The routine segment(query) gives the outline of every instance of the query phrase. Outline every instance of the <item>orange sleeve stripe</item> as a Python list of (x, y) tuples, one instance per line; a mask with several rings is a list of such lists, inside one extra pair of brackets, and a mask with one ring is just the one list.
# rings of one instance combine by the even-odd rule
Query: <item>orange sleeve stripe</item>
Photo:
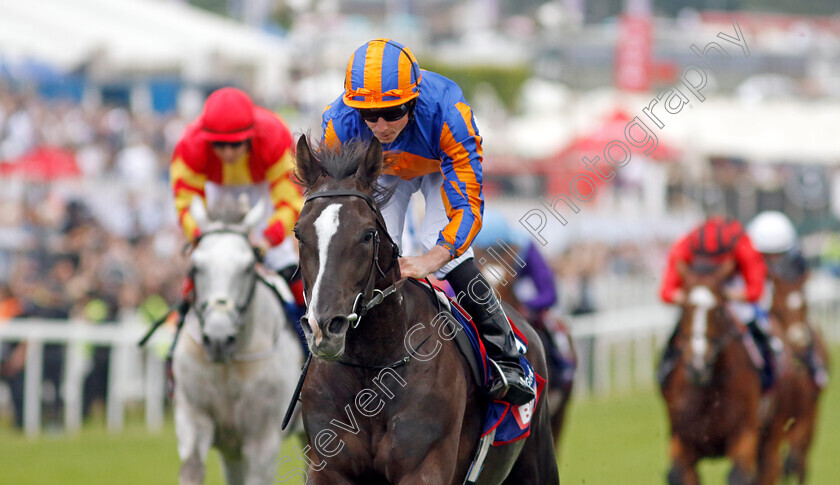
[[(480, 206), (481, 186), (477, 180), (475, 172), (470, 162), (469, 157), (462, 159), (465, 163), (462, 164), (456, 163), (454, 167), (459, 179), (466, 184), (471, 206), (473, 206), (473, 212), (477, 213), (476, 201)], [(464, 103), (459, 102), (456, 106), (464, 121), (470, 135), (475, 138), (476, 148), (476, 153), (479, 158), (478, 163), (481, 163), (482, 151), (481, 140), (480, 136), (476, 135), (472, 122), (472, 115), (470, 107)], [(465, 153), (466, 151), (463, 145), (458, 144)]]
[(441, 232), (442, 235), (445, 240), (452, 245), (455, 250), (455, 257), (459, 256), (470, 246), (462, 247), (456, 246), (457, 234), (463, 220), (463, 209), (453, 209), (446, 195), (444, 188), (441, 186), (441, 193), (445, 208), (450, 221)]
[(476, 134), (472, 122), (472, 115), (471, 108), (466, 104), (460, 101), (456, 106), (464, 121), (470, 135), (471, 136), (476, 138), (476, 152), (479, 157), (483, 157), (483, 149), (481, 143), (481, 136)]
[(334, 128), (332, 119), (330, 119), (327, 124), (324, 134), (323, 140), (326, 145), (330, 147), (334, 148), (340, 145), (341, 141), (338, 137), (336, 133)]
[[(447, 123), (444, 125), (441, 135), (441, 146), (446, 154), (452, 159), (452, 168), (458, 179), (466, 189), (465, 195), (455, 181), (449, 181), (453, 190), (469, 202), (471, 218), (469, 230), (461, 245), (455, 248), (458, 255), (462, 254), (470, 245), (481, 227), (481, 186), (472, 165), (471, 154), (462, 143), (456, 141)], [(459, 103), (457, 107), (466, 124), (469, 134), (476, 138), (476, 153), (479, 158), (478, 163), (481, 163), (481, 153), (480, 138), (476, 135), (471, 122), (471, 111), (467, 105)], [(463, 222), (463, 211), (457, 216), (450, 211), (448, 213), (451, 222), (444, 231), (444, 238), (456, 237), (458, 230)], [(448, 205), (447, 195), (444, 190), (442, 194)], [(460, 222), (456, 227), (453, 223), (456, 219)]]

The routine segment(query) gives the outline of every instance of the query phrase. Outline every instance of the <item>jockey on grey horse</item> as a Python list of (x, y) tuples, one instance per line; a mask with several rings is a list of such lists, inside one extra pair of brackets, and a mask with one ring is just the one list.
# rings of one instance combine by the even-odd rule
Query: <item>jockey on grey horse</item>
[(201, 199), (195, 198), (189, 208), (202, 233), (190, 255), (195, 286), (195, 302), (186, 318), (182, 334), (175, 347), (173, 356), (175, 419), (179, 456), (182, 462), (179, 477), (180, 484), (202, 484), (204, 477), (204, 465), (210, 446), (216, 446), (221, 456), (228, 484), (272, 484), (277, 456), (283, 435), (281, 429), (284, 407), (292, 394), (303, 359), (303, 352), (296, 332), (288, 320), (278, 294), (288, 301), (292, 294), (280, 278), (271, 279), (259, 266), (258, 253), (248, 240), (249, 233), (261, 219), (264, 207), (262, 203), (231, 218), (232, 209), (220, 220), (211, 220)]

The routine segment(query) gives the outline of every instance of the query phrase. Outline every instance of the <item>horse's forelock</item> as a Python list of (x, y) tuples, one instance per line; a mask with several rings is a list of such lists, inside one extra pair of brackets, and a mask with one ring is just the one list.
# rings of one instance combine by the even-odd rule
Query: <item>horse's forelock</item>
[[(299, 184), (303, 186), (307, 195), (322, 188), (331, 181), (340, 182), (354, 176), (366, 156), (369, 143), (358, 139), (340, 144), (332, 145), (323, 142), (310, 147), (313, 160), (320, 165), (329, 178), (328, 179), (320, 178), (313, 182), (308, 184), (304, 181), (298, 180)], [(383, 207), (393, 194), (394, 189), (386, 189), (375, 181), (368, 190), (378, 207)], [(386, 167), (393, 163), (393, 156), (385, 153), (382, 168)]]

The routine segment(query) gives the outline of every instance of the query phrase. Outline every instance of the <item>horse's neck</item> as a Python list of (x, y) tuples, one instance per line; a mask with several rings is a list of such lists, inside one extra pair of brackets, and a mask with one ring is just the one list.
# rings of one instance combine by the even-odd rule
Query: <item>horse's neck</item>
[(375, 307), (366, 315), (362, 318), (358, 327), (349, 329), (346, 335), (345, 356), (344, 361), (373, 366), (389, 364), (403, 357), (408, 353), (404, 345), (405, 334), (409, 326), (405, 305), (405, 295), (401, 289)]

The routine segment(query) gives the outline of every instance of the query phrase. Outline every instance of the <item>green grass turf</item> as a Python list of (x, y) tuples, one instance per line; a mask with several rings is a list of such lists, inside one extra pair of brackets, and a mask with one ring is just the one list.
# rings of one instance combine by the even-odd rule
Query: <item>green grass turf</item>
[[(72, 484), (96, 485), (101, 484), (140, 485), (177, 483), (178, 463), (174, 430), (170, 419), (159, 434), (146, 431), (139, 419), (130, 419), (124, 433), (110, 434), (99, 419), (87, 424), (81, 433), (74, 436), (44, 434), (38, 439), (29, 439), (12, 430), (7, 422), (0, 424), (0, 483), (13, 485)], [(561, 453), (561, 482), (565, 485), (642, 485), (663, 484), (667, 463), (667, 427), (664, 405), (654, 391), (604, 399), (576, 400), (570, 408)], [(839, 483), (840, 469), (840, 374), (839, 359), (835, 357), (834, 378), (821, 402), (819, 428), (811, 456), (811, 485), (829, 485)], [(724, 483), (729, 467), (722, 459), (702, 464), (701, 473), (706, 483)], [(208, 464), (206, 484), (223, 484), (218, 455), (212, 450)], [(289, 478), (285, 483), (301, 483), (290, 473), (299, 463), (295, 458), (278, 469)], [(280, 457), (293, 457), (293, 443), (286, 443)]]

